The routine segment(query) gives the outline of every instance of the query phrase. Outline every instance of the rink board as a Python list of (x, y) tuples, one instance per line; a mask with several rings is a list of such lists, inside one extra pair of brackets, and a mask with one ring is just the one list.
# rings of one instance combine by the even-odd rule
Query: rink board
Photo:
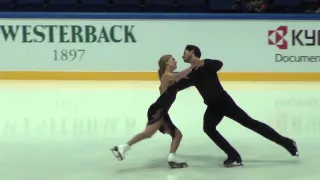
[(181, 58), (184, 49), (187, 44), (194, 44), (200, 47), (202, 52), (202, 58), (219, 59), (224, 63), (219, 75), (222, 81), (320, 81), (320, 31), (317, 27), (320, 17), (316, 15), (308, 14), (297, 15), (291, 14), (276, 15), (272, 14), (236, 14), (183, 14), (95, 13), (0, 13), (0, 49), (3, 58), (0, 62), (0, 79), (36, 80), (157, 80), (157, 61), (164, 54), (172, 54), (178, 62), (177, 72), (189, 66)]
[[(0, 79), (5, 80), (113, 80), (117, 81), (122, 80), (126, 81), (127, 80), (150, 81), (158, 80), (157, 73), (153, 72), (31, 72), (25, 71), (27, 72), (0, 72)], [(320, 81), (320, 73), (234, 73), (221, 72), (219, 75), (220, 80), (225, 81)]]

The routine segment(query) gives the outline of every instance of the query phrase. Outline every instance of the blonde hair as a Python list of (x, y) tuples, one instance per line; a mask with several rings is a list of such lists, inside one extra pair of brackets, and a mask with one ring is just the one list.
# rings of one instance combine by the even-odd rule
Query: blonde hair
[(158, 64), (159, 67), (158, 74), (160, 80), (163, 75), (166, 69), (166, 65), (169, 60), (172, 56), (173, 55), (164, 55), (159, 59)]

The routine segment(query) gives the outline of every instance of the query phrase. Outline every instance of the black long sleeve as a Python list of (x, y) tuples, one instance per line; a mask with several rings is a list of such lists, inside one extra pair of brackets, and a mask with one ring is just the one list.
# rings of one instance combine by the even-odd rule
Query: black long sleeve
[(222, 67), (223, 65), (222, 61), (218, 60), (206, 59), (202, 61), (204, 61), (204, 66), (203, 66), (196, 70), (195, 69), (189, 74), (187, 78), (182, 79), (175, 84), (177, 87), (179, 91), (183, 90), (190, 87), (191, 86), (195, 86), (203, 98), (205, 103), (209, 104), (214, 101), (218, 98), (220, 97), (220, 93), (224, 91), (223, 87), (220, 83), (217, 73)]
[(184, 79), (179, 80), (176, 84), (177, 88), (178, 86), (179, 91), (183, 90), (192, 86), (194, 86), (194, 84), (192, 80), (190, 79), (182, 78)]
[(216, 72), (217, 72), (222, 68), (223, 64), (223, 62), (219, 60), (217, 60), (205, 59), (204, 62), (204, 66), (205, 66)]
[(204, 66), (201, 67), (196, 70), (193, 70), (188, 76), (203, 98), (205, 103), (209, 104), (213, 101), (214, 101), (218, 98), (219, 98), (221, 92), (225, 90), (223, 88), (220, 82), (217, 73), (222, 67), (223, 65), (222, 61), (218, 60), (206, 59), (204, 59)]

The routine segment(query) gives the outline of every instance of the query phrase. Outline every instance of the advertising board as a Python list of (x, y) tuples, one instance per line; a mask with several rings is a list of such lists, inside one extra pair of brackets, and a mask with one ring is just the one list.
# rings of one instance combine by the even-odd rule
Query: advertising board
[[(304, 76), (319, 72), (320, 66), (320, 30), (317, 26), (318, 21), (305, 20), (301, 21), (276, 20), (220, 19), (103, 19), (26, 19), (11, 18), (13, 19), (0, 19), (0, 49), (3, 58), (0, 62), (0, 70), (2, 74), (16, 72), (39, 72), (68, 74), (72, 73), (94, 73), (98, 76), (109, 74), (108, 77), (115, 77), (127, 79), (138, 73), (137, 78), (148, 79), (154, 79), (158, 60), (163, 54), (172, 54), (178, 62), (178, 70), (189, 66), (182, 61), (181, 57), (186, 44), (193, 44), (199, 46), (202, 51), (202, 58), (218, 59), (224, 62), (224, 66), (221, 72), (222, 77), (239, 77), (249, 76), (253, 73), (260, 74), (272, 74), (269, 76), (276, 76), (282, 73), (304, 73)], [(313, 79), (320, 75), (312, 74)]]

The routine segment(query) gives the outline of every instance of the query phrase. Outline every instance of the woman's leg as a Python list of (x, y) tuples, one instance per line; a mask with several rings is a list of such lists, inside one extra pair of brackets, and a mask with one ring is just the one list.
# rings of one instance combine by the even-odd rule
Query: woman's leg
[(175, 129), (174, 134), (170, 134), (172, 138), (172, 140), (170, 148), (170, 153), (176, 153), (176, 152), (178, 149), (183, 136), (182, 135), (181, 131), (179, 129)]
[(131, 146), (142, 140), (149, 138), (151, 138), (160, 127), (163, 121), (162, 119), (152, 124), (147, 126), (143, 132), (137, 134), (131, 139), (126, 143), (130, 146)]
[(151, 124), (147, 125), (147, 126), (144, 131), (138, 134), (137, 134), (125, 144), (116, 146), (111, 149), (111, 150), (118, 160), (123, 160), (125, 157), (126, 152), (130, 150), (132, 145), (133, 145), (141, 141), (142, 140), (149, 138), (151, 138), (154, 134), (160, 127), (163, 121), (163, 118), (158, 118), (158, 120), (156, 119), (154, 120), (155, 122)]
[(168, 114), (167, 116), (165, 116), (162, 124), (161, 127), (160, 131), (163, 131), (163, 133), (168, 134), (172, 137), (172, 140), (170, 148), (170, 152), (168, 156), (168, 163), (171, 168), (179, 168), (188, 167), (186, 161), (180, 159), (176, 156), (176, 152), (180, 145), (180, 143), (182, 139), (182, 134), (180, 130), (173, 124)]

